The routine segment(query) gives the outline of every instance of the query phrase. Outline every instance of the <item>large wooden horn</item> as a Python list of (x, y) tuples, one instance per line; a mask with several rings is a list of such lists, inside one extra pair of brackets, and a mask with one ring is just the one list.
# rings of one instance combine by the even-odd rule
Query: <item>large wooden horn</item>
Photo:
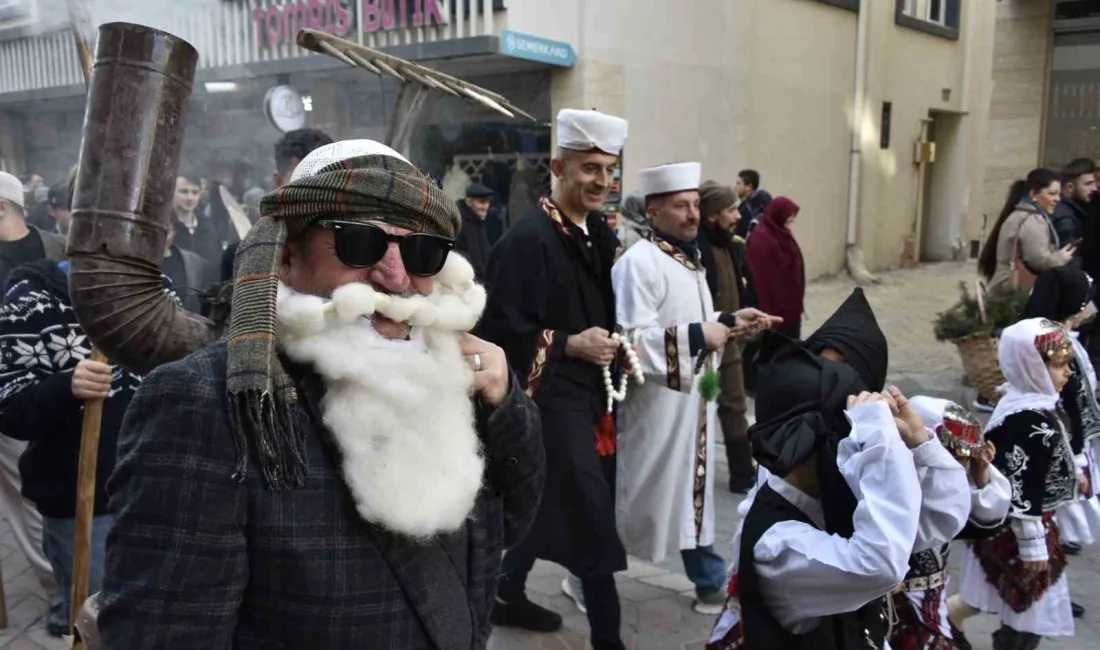
[(189, 43), (168, 33), (131, 23), (111, 23), (100, 26), (89, 88), (67, 250), (71, 264), (69, 286), (76, 317), (93, 343), (112, 361), (143, 375), (162, 363), (178, 360), (214, 339), (213, 323), (178, 307), (162, 290), (161, 270), (168, 229), (172, 227), (172, 199), (198, 54)]

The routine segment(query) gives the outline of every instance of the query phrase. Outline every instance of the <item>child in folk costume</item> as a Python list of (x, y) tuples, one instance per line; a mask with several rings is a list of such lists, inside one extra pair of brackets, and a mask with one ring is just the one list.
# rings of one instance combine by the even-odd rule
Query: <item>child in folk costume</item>
[(993, 650), (1033, 650), (1044, 636), (1072, 636), (1074, 629), (1067, 578), (1064, 574), (1066, 559), (1060, 547), (1060, 532), (1053, 515), (1058, 508), (1077, 499), (1080, 479), (1058, 395), (1070, 378), (1073, 355), (1072, 338), (1061, 325), (1045, 319), (1028, 319), (1004, 329), (999, 344), (999, 362), (1008, 384), (986, 428), (986, 438), (997, 446), (994, 466), (1006, 476), (1013, 488), (1009, 518), (989, 539), (975, 540), (963, 559), (960, 598), (977, 610), (999, 614), (1003, 625), (993, 635)]
[(928, 438), (916, 414), (905, 406), (910, 422), (892, 412), (899, 407), (891, 395), (868, 392), (852, 367), (817, 357), (780, 334), (765, 331), (758, 359), (757, 423), (750, 431), (755, 458), (773, 474), (758, 491), (743, 524), (736, 586), (741, 604), (740, 619), (731, 611), (723, 615), (708, 648), (883, 648), (889, 625), (884, 596), (904, 578), (918, 529), (921, 507), (921, 490), (912, 450)]
[[(1071, 264), (1043, 272), (1038, 278), (1024, 310), (1023, 318), (1045, 318), (1064, 324), (1073, 337), (1074, 356), (1071, 365), (1073, 375), (1061, 393), (1062, 403), (1068, 417), (1071, 444), (1079, 467), (1084, 469), (1090, 484), (1082, 491), (1081, 498), (1058, 509), (1055, 518), (1062, 533), (1063, 549), (1073, 553), (1079, 551), (1080, 545), (1090, 545), (1100, 538), (1100, 503), (1095, 494), (1095, 486), (1100, 478), (1096, 445), (1100, 440), (1100, 408), (1096, 396), (1097, 382), (1095, 373), (1087, 353), (1073, 330), (1082, 324), (1086, 310), (1093, 298), (1093, 280), (1088, 274)], [(1074, 613), (1077, 618), (1084, 614), (1084, 610), (1075, 604)]]
[[(951, 401), (916, 395), (910, 402), (927, 429), (935, 433), (944, 447), (968, 470), (970, 507), (970, 527), (980, 529), (996, 528), (1004, 522), (1010, 507), (1011, 487), (1004, 475), (991, 465), (996, 453), (994, 444), (984, 440), (981, 425), (973, 416)], [(957, 646), (947, 617), (946, 572), (950, 543), (945, 543), (916, 552), (910, 558), (910, 569), (906, 579), (891, 596), (898, 620), (891, 630), (890, 641), (892, 650), (951, 650)]]
[[(914, 543), (907, 549), (909, 553), (941, 548), (965, 526), (970, 510), (966, 472), (944, 447), (931, 429), (927, 429), (916, 412), (896, 388), (885, 391), (888, 360), (887, 342), (862, 291), (857, 288), (829, 319), (802, 345), (821, 361), (834, 363), (856, 373), (857, 390), (880, 393), (890, 401), (896, 418), (899, 408), (913, 419), (914, 433), (909, 437), (912, 465), (917, 471), (920, 506)], [(740, 595), (740, 579), (737, 573), (743, 529), (740, 525), (734, 535), (733, 561), (727, 592), (729, 597), (726, 609), (720, 616), (712, 636), (711, 650), (741, 647), (741, 629), (736, 601)], [(743, 518), (749, 510), (759, 489), (771, 479), (762, 462), (759, 472), (758, 485), (738, 508), (738, 514)], [(786, 391), (790, 388), (781, 382), (774, 390)], [(758, 401), (763, 393), (758, 389)]]

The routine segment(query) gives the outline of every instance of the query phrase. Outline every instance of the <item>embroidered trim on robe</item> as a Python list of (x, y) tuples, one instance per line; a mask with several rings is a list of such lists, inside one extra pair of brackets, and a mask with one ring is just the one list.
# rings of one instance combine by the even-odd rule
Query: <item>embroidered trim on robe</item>
[(707, 400), (700, 399), (699, 433), (697, 439), (697, 447), (693, 486), (693, 504), (697, 544), (701, 538), (705, 503), (707, 452)]
[(539, 206), (547, 215), (554, 224), (558, 230), (567, 240), (571, 240), (575, 239), (573, 231), (567, 226), (559, 208), (555, 202), (549, 196), (542, 196), (539, 200)]
[(670, 327), (665, 330), (665, 340), (667, 387), (678, 392), (681, 388), (679, 364), (679, 355), (677, 333), (677, 327)]
[(646, 239), (658, 247), (663, 252), (671, 257), (686, 268), (692, 271), (697, 271), (701, 269), (701, 266), (697, 260), (689, 258), (680, 248), (671, 244), (650, 231), (645, 234)]
[(548, 358), (548, 353), (554, 342), (555, 334), (553, 330), (546, 329), (541, 332), (536, 347), (536, 351), (528, 377), (527, 386), (525, 392), (527, 396), (533, 398), (541, 383), (542, 378), (545, 371)]

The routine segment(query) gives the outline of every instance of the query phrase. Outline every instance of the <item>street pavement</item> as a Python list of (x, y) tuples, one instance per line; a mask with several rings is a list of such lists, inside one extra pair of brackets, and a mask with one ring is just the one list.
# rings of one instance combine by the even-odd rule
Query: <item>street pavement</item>
[[(891, 367), (890, 378), (906, 395), (921, 394), (945, 397), (968, 405), (975, 392), (961, 384), (961, 365), (953, 345), (935, 342), (931, 323), (937, 313), (948, 308), (957, 298), (959, 281), (973, 282), (973, 262), (936, 264), (882, 274), (880, 284), (867, 288), (867, 296), (890, 343)], [(622, 604), (624, 639), (631, 650), (702, 650), (715, 617), (695, 614), (691, 608), (693, 591), (678, 557), (669, 557), (660, 567), (631, 558), (629, 570), (616, 575)], [(47, 607), (44, 593), (15, 544), (9, 525), (0, 522), (0, 557), (9, 627), (0, 632), (0, 650), (59, 650), (67, 644), (46, 634), (43, 623)], [(490, 642), (489, 650), (582, 650), (587, 647), (587, 620), (560, 590), (565, 571), (554, 564), (538, 562), (527, 584), (531, 599), (564, 615), (564, 628), (555, 634), (534, 634), (511, 629), (496, 629)], [(1100, 550), (1087, 549), (1069, 563), (1069, 579), (1074, 599), (1088, 609), (1073, 638), (1043, 640), (1042, 647), (1054, 650), (1100, 649)], [(802, 331), (811, 333), (848, 295), (854, 285), (845, 275), (814, 282), (807, 289), (806, 308), (809, 318)], [(736, 507), (741, 498), (726, 491), (727, 471), (723, 450), (719, 450), (716, 482), (717, 530), (716, 551), (729, 559), (730, 543), (737, 520)], [(970, 620), (965, 630), (976, 650), (990, 650), (990, 634), (998, 624), (995, 617), (983, 615)], [(955, 544), (952, 563), (956, 574), (965, 547)]]

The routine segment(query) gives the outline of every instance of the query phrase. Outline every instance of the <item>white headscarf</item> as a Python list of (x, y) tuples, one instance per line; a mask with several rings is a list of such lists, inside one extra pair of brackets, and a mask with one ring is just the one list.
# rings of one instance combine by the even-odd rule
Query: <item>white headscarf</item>
[(986, 428), (986, 433), (997, 427), (1010, 415), (1028, 410), (1054, 411), (1060, 397), (1055, 389), (1045, 362), (1036, 345), (1036, 338), (1057, 325), (1044, 318), (1034, 318), (1021, 321), (1003, 330), (1000, 340), (998, 354), (1000, 365), (1007, 382), (998, 389), (1003, 393)]

